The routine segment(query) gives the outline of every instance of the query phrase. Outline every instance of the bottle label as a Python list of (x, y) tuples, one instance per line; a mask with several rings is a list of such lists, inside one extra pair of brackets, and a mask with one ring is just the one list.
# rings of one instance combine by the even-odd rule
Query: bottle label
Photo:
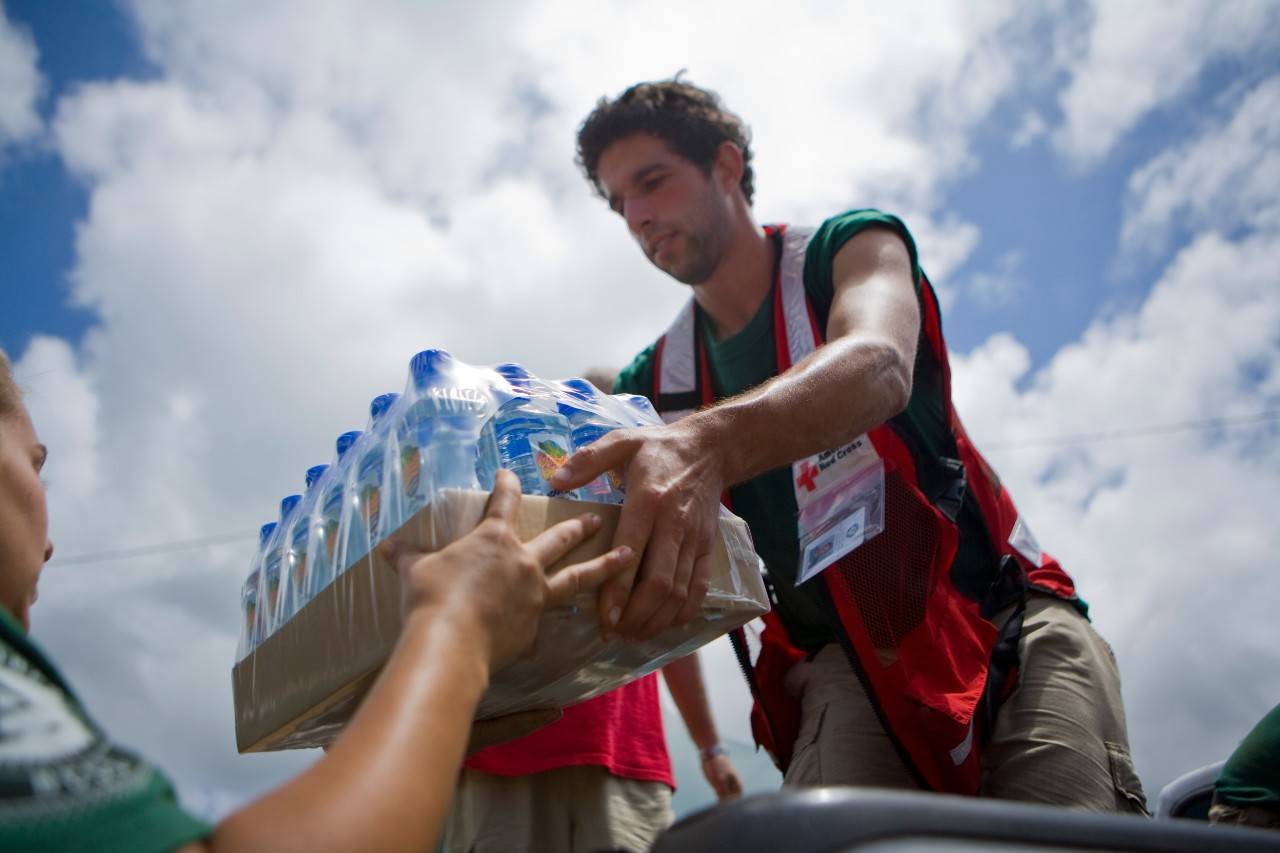
[[(544, 481), (549, 481), (555, 473), (568, 460), (569, 452), (562, 436), (549, 432), (530, 432), (528, 436), (528, 444), (539, 472)], [(552, 497), (561, 493), (555, 491), (549, 493)]]
[(367, 485), (360, 492), (361, 512), (370, 543), (374, 542), (378, 537), (378, 527), (380, 512), (380, 487), (375, 485)]
[(326, 496), (323, 508), (323, 514), (322, 533), (327, 557), (331, 564), (335, 558), (339, 528), (339, 517), (343, 493), (342, 486), (335, 486)]
[(403, 489), (406, 498), (412, 498), (419, 493), (421, 466), (421, 458), (417, 445), (407, 444), (402, 448), (401, 457), (401, 465)]
[(381, 445), (372, 450), (364, 456), (359, 472), (360, 485), (358, 495), (361, 515), (371, 545), (377, 537), (380, 509), (380, 497), (383, 463), (383, 449)]
[(305, 581), (307, 561), (307, 542), (310, 527), (309, 523), (302, 522), (296, 526), (293, 533), (290, 553), (292, 580), (294, 590), (301, 590)]
[(280, 585), (280, 569), (278, 552), (267, 564), (266, 569), (266, 587), (268, 612), (273, 612), (277, 602)]

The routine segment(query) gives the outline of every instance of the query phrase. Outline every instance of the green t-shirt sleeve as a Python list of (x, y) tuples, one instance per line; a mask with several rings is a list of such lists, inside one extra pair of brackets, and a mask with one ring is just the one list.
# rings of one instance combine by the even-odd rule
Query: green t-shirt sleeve
[(807, 248), (805, 267), (805, 286), (820, 318), (827, 318), (835, 292), (832, 272), (834, 258), (846, 242), (867, 228), (877, 227), (890, 229), (899, 235), (906, 245), (911, 259), (913, 278), (918, 290), (921, 277), (915, 241), (903, 222), (896, 216), (871, 208), (851, 210), (825, 220), (814, 233)]
[(624, 368), (619, 373), (614, 384), (614, 394), (634, 394), (647, 397), (651, 397), (653, 390), (653, 381), (654, 359), (657, 345), (656, 341), (640, 353)]
[(1280, 808), (1280, 704), (1269, 712), (1250, 732), (1227, 760), (1216, 783), (1216, 792), (1220, 800), (1240, 807), (1253, 805), (1266, 806), (1273, 809)]
[(211, 827), (182, 810), (168, 781), (154, 766), (110, 742), (88, 715), (59, 672), (12, 618), (0, 608), (0, 737), (5, 741), (5, 756), (0, 762), (0, 851), (87, 851), (161, 853), (208, 836)]

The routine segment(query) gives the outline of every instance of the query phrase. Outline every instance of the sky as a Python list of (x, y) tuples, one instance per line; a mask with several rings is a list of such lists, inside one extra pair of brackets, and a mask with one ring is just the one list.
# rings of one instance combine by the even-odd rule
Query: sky
[[(665, 328), (687, 294), (649, 265), (573, 164), (574, 130), (599, 97), (679, 71), (720, 93), (753, 129), (759, 221), (812, 223), (851, 207), (881, 207), (905, 218), (941, 297), (958, 409), (1043, 544), (1073, 575), (1119, 661), (1134, 758), (1150, 797), (1179, 774), (1224, 757), (1280, 696), (1278, 530), (1272, 510), (1280, 474), (1280, 2), (1072, 2), (719, 4), (330, 2), (128, 2), (75, 5), (3, 0), (0, 18), (0, 342), (11, 356), (45, 444), (55, 557), (44, 572), (33, 628), (109, 733), (162, 765), (191, 809), (215, 817), (305, 767), (314, 754), (236, 755), (229, 688), (239, 590), (257, 531), (312, 464), (328, 461), (336, 434), (362, 424), (369, 399), (402, 386), (409, 356), (434, 345), (476, 364), (515, 360), (550, 378), (626, 362)], [(745, 688), (725, 646), (704, 652), (717, 723), (759, 790), (778, 784), (765, 758), (750, 752)], [(671, 707), (666, 708), (686, 810), (709, 800)], [(103, 555), (200, 538), (221, 544), (120, 560)]]

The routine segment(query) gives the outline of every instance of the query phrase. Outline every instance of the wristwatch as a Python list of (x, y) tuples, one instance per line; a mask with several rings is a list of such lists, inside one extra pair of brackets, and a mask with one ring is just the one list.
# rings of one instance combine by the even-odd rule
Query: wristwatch
[(700, 751), (701, 761), (704, 763), (718, 756), (727, 755), (727, 751), (721, 744), (717, 743)]

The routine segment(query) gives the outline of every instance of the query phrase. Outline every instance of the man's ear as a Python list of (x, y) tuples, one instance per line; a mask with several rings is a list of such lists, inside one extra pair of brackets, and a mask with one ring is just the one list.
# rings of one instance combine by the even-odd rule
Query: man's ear
[(725, 141), (718, 146), (712, 166), (713, 174), (722, 189), (726, 192), (730, 192), (740, 185), (745, 167), (743, 152), (737, 145), (729, 141)]

